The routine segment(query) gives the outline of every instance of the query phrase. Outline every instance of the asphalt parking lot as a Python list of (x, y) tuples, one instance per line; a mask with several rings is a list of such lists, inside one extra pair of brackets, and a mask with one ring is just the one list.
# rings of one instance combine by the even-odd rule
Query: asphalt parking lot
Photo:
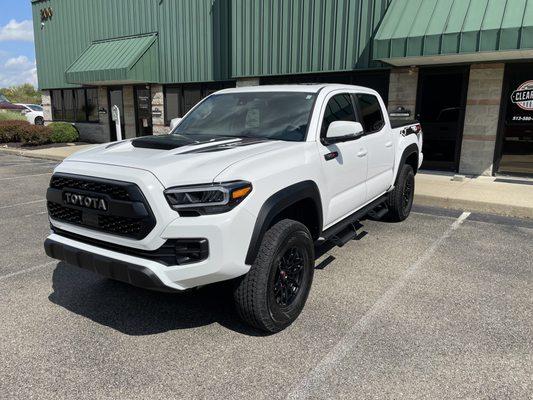
[(409, 220), (399, 224), (363, 220), (359, 237), (342, 248), (323, 246), (309, 300), (297, 323), (277, 335), (263, 336), (241, 324), (233, 309), (230, 294), (223, 284), (177, 295), (150, 292), (105, 279), (47, 258), (41, 246), (48, 231), (44, 194), (55, 163), (0, 154), (0, 372), (0, 397), (7, 399), (142, 399), (229, 398), (234, 399), (335, 398), (358, 399), (386, 398), (425, 399), (532, 399), (533, 388), (533, 221), (416, 207)]

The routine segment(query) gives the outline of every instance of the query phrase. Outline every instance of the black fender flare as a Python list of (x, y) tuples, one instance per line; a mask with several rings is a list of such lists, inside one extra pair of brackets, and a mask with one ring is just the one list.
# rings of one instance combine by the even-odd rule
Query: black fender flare
[[(401, 168), (406, 162), (407, 158), (413, 154), (417, 154), (417, 158), (419, 155), (419, 149), (417, 144), (413, 143), (406, 147), (406, 148), (403, 152), (402, 156), (398, 165), (398, 168), (396, 176), (395, 183), (397, 182)], [(414, 170), (415, 175), (418, 171), (418, 164)]]
[(287, 187), (277, 192), (268, 198), (262, 206), (257, 217), (254, 227), (248, 250), (245, 261), (245, 264), (252, 265), (257, 255), (263, 238), (268, 228), (276, 216), (281, 212), (301, 200), (311, 199), (315, 203), (318, 220), (319, 237), (323, 226), (323, 219), (322, 206), (320, 194), (317, 184), (310, 180), (297, 183)]

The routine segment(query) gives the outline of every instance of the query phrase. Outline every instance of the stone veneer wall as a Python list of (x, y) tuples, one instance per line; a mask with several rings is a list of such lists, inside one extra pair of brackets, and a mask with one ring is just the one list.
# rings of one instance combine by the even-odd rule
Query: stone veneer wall
[(471, 66), (462, 143), (459, 172), (468, 175), (492, 175), (493, 160), (497, 135), (504, 74), (504, 64), (480, 64)]
[(389, 93), (388, 106), (389, 112), (400, 106), (411, 111), (410, 119), (415, 118), (417, 90), (418, 84), (418, 68), (397, 68), (391, 70), (390, 74)]
[(152, 109), (153, 135), (165, 134), (169, 132), (169, 127), (165, 126), (164, 103), (163, 85), (152, 84), (151, 87)]
[(260, 84), (260, 79), (258, 78), (238, 78), (236, 81), (236, 87), (257, 86), (261, 85)]
[(51, 92), (46, 90), (42, 92), (41, 103), (43, 107), (44, 118), (45, 122), (50, 122), (52, 121), (52, 117), (51, 96)]

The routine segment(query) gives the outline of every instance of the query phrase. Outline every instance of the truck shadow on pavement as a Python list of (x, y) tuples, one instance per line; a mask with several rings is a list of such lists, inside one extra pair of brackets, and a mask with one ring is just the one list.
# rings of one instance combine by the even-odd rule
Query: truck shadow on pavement
[(142, 289), (120, 282), (109, 280), (85, 270), (60, 262), (54, 270), (52, 279), (53, 291), (48, 297), (51, 302), (79, 315), (128, 335), (150, 335), (175, 330), (190, 329), (217, 323), (236, 332), (252, 336), (262, 336), (263, 334), (245, 325), (239, 318), (233, 306), (231, 289), (228, 284), (217, 284), (181, 293), (163, 293)]
[[(120, 282), (107, 279), (90, 272), (67, 264), (60, 261), (52, 274), (52, 293), (48, 296), (51, 302), (81, 316), (125, 334), (134, 336), (149, 335), (175, 330), (196, 328), (217, 323), (235, 332), (251, 336), (267, 336), (267, 334), (249, 327), (241, 321), (233, 305), (231, 282), (223, 282), (184, 292), (164, 293), (139, 288)], [(330, 255), (323, 262), (318, 262), (319, 258), (327, 254), (335, 245), (329, 241), (317, 246), (315, 250), (315, 269), (322, 270), (336, 259)], [(363, 232), (353, 239), (360, 240), (367, 232)]]

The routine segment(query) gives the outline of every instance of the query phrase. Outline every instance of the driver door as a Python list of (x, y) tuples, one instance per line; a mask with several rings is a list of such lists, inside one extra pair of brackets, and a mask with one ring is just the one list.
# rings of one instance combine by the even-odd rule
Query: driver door
[(364, 136), (354, 140), (329, 145), (325, 145), (323, 140), (326, 136), (327, 130), (330, 124), (335, 121), (359, 121), (352, 97), (349, 93), (337, 93), (330, 96), (322, 110), (321, 139), (318, 143), (319, 151), (322, 160), (325, 186), (327, 191), (326, 195), (329, 200), (324, 221), (325, 228), (341, 220), (365, 204), (366, 199), (367, 153)]

